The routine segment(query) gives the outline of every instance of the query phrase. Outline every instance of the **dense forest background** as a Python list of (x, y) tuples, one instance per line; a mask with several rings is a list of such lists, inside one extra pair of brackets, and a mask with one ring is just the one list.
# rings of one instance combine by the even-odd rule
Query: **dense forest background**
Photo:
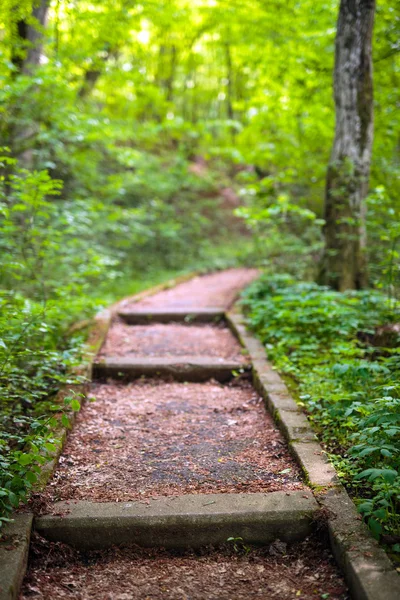
[[(265, 268), (270, 276), (263, 289), (281, 274), (310, 282), (316, 277), (323, 244), (322, 230), (325, 180), (334, 134), (335, 116), (332, 89), (338, 1), (182, 0), (134, 2), (130, 0), (39, 0), (0, 0), (0, 136), (2, 175), (0, 185), (0, 375), (3, 391), (2, 408), (3, 486), (0, 498), (6, 511), (19, 503), (38, 476), (43, 453), (52, 451), (51, 430), (53, 408), (49, 399), (63, 381), (70, 381), (69, 368), (78, 361), (85, 331), (71, 335), (70, 326), (77, 321), (93, 315), (98, 306), (184, 271), (246, 264)], [(373, 45), (375, 130), (367, 218), (370, 296), (347, 296), (336, 317), (345, 321), (341, 333), (355, 337), (362, 321), (363, 331), (394, 319), (399, 280), (400, 198), (400, 3), (382, 0), (377, 5)], [(287, 278), (274, 289), (289, 302), (281, 319), (293, 313), (290, 294), (307, 294), (303, 311), (315, 304), (315, 288), (287, 292)], [(315, 334), (329, 347), (323, 326), (332, 310), (332, 292), (318, 292), (323, 307)], [(294, 342), (289, 333), (280, 347), (288, 353)], [(248, 310), (256, 310), (261, 296), (258, 288)], [(278, 355), (294, 379), (300, 375), (282, 357)], [(343, 466), (344, 477), (354, 475), (354, 464)], [(339, 412), (328, 417), (322, 408), (323, 419), (340, 420)], [(357, 352), (346, 349), (346, 359), (355, 360)], [(358, 318), (368, 307), (371, 322)], [(390, 459), (377, 445), (379, 460)], [(377, 524), (392, 521), (382, 516), (374, 518)], [(341, 436), (335, 447), (349, 445)], [(391, 374), (398, 368), (379, 365)], [(255, 328), (263, 320), (253, 314)], [(388, 412), (398, 416), (398, 404)]]
[[(300, 254), (309, 256), (311, 269), (320, 248), (320, 232), (326, 171), (334, 133), (332, 79), (337, 2), (290, 2), (286, 3), (205, 1), (193, 2), (49, 2), (33, 3), (8, 1), (2, 0), (1, 109), (1, 139), (24, 169), (47, 170), (51, 178), (63, 181), (59, 197), (50, 201), (45, 211), (47, 239), (35, 239), (35, 244), (54, 246), (47, 251), (46, 272), (35, 275), (50, 287), (76, 280), (85, 255), (88, 281), (100, 270), (100, 278), (158, 268), (179, 269), (207, 254), (210, 245), (225, 244), (233, 237), (226, 231), (235, 224), (229, 214), (234, 207), (244, 223), (236, 222), (235, 233), (240, 239), (248, 227), (257, 233), (251, 249), (244, 241), (232, 245), (253, 262), (273, 255), (278, 261), (284, 248), (298, 262)], [(399, 5), (380, 1), (377, 8), (374, 42), (375, 130), (368, 226), (372, 284), (383, 283), (397, 237), (399, 170)], [(11, 279), (22, 276), (12, 267), (6, 275)], [(28, 29), (28, 38), (20, 37), (23, 26)], [(59, 259), (64, 267), (53, 269)], [(29, 31), (34, 31), (34, 41), (29, 39)], [(22, 222), (15, 213), (12, 222)], [(231, 251), (214, 253), (231, 256)]]

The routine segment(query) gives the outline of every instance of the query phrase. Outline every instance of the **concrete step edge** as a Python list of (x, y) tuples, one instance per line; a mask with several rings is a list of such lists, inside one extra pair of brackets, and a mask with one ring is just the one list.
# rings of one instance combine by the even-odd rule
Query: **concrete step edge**
[(132, 325), (136, 325), (156, 323), (182, 323), (186, 324), (197, 323), (212, 323), (218, 321), (223, 320), (225, 316), (225, 309), (222, 307), (195, 308), (191, 307), (175, 309), (154, 309), (150, 307), (142, 309), (123, 309), (118, 312), (118, 316), (128, 324)]
[(128, 380), (132, 380), (143, 376), (150, 377), (165, 376), (172, 377), (178, 381), (187, 381), (200, 382), (212, 379), (222, 382), (229, 381), (239, 373), (251, 370), (251, 365), (245, 363), (198, 356), (182, 356), (176, 357), (108, 357), (104, 360), (93, 363), (93, 378), (99, 380), (108, 378)]
[(109, 503), (77, 502), (59, 503), (55, 506), (56, 514), (39, 517), (35, 521), (35, 528), (43, 536), (53, 541), (61, 541), (82, 550), (93, 550), (119, 545), (135, 544), (146, 547), (187, 548), (225, 543), (229, 537), (241, 537), (246, 543), (267, 544), (278, 538), (287, 542), (301, 540), (311, 533), (313, 517), (319, 507), (310, 491), (293, 491), (249, 494), (198, 494), (131, 502)]

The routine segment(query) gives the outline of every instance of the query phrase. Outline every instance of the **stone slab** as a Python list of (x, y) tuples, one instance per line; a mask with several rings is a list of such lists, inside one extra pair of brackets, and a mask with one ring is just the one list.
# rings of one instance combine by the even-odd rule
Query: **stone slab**
[(152, 377), (173, 377), (176, 381), (200, 382), (214, 379), (220, 382), (226, 382), (232, 379), (236, 373), (251, 370), (251, 366), (243, 363), (238, 363), (229, 360), (196, 356), (164, 357), (109, 357), (93, 364), (93, 378), (103, 380), (108, 378), (128, 380), (133, 380), (143, 376)]
[(224, 308), (218, 307), (198, 308), (188, 307), (187, 309), (183, 308), (175, 309), (157, 309), (153, 308), (145, 309), (126, 309), (118, 311), (118, 316), (124, 320), (128, 324), (132, 325), (156, 323), (184, 323), (188, 324), (193, 323), (212, 323), (224, 319), (225, 313)]
[(287, 411), (300, 412), (301, 410), (291, 395), (283, 381), (276, 379), (272, 383), (270, 379), (267, 384), (263, 378), (259, 378), (257, 373), (253, 371), (253, 382), (255, 387), (259, 393), (264, 399), (271, 414), (279, 414), (279, 411)]
[(322, 504), (327, 510), (329, 515), (328, 524), (332, 549), (336, 559), (343, 570), (354, 600), (398, 600), (400, 596), (400, 579), (385, 552), (372, 537), (357, 511), (351, 499), (343, 489), (331, 489), (321, 498)]
[(316, 441), (317, 439), (315, 434), (312, 430), (306, 416), (299, 411), (295, 412), (291, 410), (279, 410), (277, 413), (278, 425), (286, 438), (289, 442), (294, 441)]
[(185, 548), (224, 543), (230, 537), (242, 537), (246, 543), (267, 544), (278, 538), (287, 542), (304, 539), (312, 531), (312, 518), (318, 506), (310, 491), (282, 492), (243, 494), (198, 494), (121, 503), (65, 502), (56, 504), (54, 510), (56, 514), (39, 517), (35, 521), (35, 528), (40, 534), (53, 541), (61, 541), (79, 549), (88, 550), (105, 548), (115, 545), (125, 545), (134, 544), (146, 547)]
[(4, 538), (0, 542), (0, 600), (16, 600), (19, 595), (19, 590), (26, 572), (33, 515), (29, 514), (17, 514), (13, 516), (13, 522), (7, 523), (2, 531)]
[(325, 487), (339, 484), (339, 480), (334, 467), (328, 461), (325, 456), (319, 443), (310, 441), (312, 442), (293, 442), (290, 446), (292, 452), (301, 466), (310, 484), (315, 487)]
[(287, 390), (279, 389), (278, 386), (271, 386), (269, 389), (265, 399), (269, 409), (272, 414), (276, 413), (280, 415), (281, 411), (300, 412), (300, 409)]

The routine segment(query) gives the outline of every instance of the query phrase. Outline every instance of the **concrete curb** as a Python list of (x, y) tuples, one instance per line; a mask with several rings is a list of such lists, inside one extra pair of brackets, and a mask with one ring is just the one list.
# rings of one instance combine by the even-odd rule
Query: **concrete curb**
[(14, 521), (4, 526), (4, 538), (0, 542), (0, 600), (15, 600), (18, 596), (20, 587), (26, 571), (28, 558), (30, 538), (33, 518), (33, 515), (29, 513), (25, 514), (21, 513), (14, 516)]
[(328, 512), (328, 526), (332, 549), (336, 560), (343, 570), (350, 590), (356, 600), (398, 600), (400, 596), (400, 579), (398, 574), (394, 569), (387, 555), (372, 536), (366, 526), (362, 521), (353, 502), (344, 489), (330, 489), (317, 499)]
[(311, 533), (313, 517), (319, 506), (310, 492), (295, 491), (288, 493), (282, 492), (243, 494), (198, 494), (120, 503), (67, 502), (58, 503), (54, 508), (56, 515), (46, 515), (35, 520), (35, 529), (47, 539), (63, 542), (82, 550), (93, 550), (106, 548), (116, 545), (130, 545), (135, 544), (146, 547), (192, 548), (225, 543), (229, 537), (242, 537), (245, 543), (258, 544), (267, 544), (278, 538), (287, 542), (301, 540)]
[(208, 308), (204, 308), (194, 311), (193, 307), (189, 307), (185, 310), (181, 309), (160, 310), (156, 309), (130, 310), (127, 309), (118, 311), (118, 316), (124, 320), (127, 324), (134, 325), (145, 325), (155, 323), (181, 323), (185, 324), (198, 323), (214, 323), (224, 319), (225, 313), (225, 309), (220, 307)]
[(398, 600), (400, 596), (400, 579), (385, 552), (374, 539), (361, 519), (353, 502), (341, 485), (335, 469), (328, 461), (306, 417), (292, 397), (280, 375), (267, 360), (264, 346), (247, 330), (245, 318), (235, 306), (226, 316), (228, 324), (250, 356), (253, 367), (253, 382), (286, 439), (292, 452), (301, 466), (307, 481), (316, 494), (319, 504), (326, 511), (332, 550), (336, 559), (342, 570), (354, 600)]
[(167, 357), (150, 357), (140, 356), (138, 357), (109, 357), (93, 364), (93, 376), (95, 380), (104, 380), (110, 377), (117, 380), (130, 381), (142, 377), (172, 377), (176, 381), (204, 382), (212, 378), (220, 382), (227, 382), (233, 378), (237, 372), (248, 371), (252, 368), (249, 364), (227, 360), (219, 360), (207, 357), (191, 356)]

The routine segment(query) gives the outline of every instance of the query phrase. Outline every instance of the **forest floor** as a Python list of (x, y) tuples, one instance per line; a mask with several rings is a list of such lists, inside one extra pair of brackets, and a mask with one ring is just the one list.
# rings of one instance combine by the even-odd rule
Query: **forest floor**
[[(36, 504), (44, 515), (58, 515), (61, 500), (65, 510), (82, 501), (98, 503), (148, 502), (190, 494), (253, 494), (279, 492), (311, 495), (284, 440), (245, 372), (222, 384), (212, 379), (204, 382), (181, 382), (157, 377), (118, 382), (110, 379), (92, 384), (91, 395), (96, 399), (83, 407), (71, 432), (54, 476)], [(150, 599), (199, 600), (247, 598), (312, 599), (344, 600), (350, 596), (324, 540), (313, 536), (289, 545), (279, 540), (261, 548), (249, 547), (238, 538), (217, 548), (174, 551), (155, 549), (126, 548), (79, 552), (57, 542), (50, 542), (36, 535), (32, 545), (30, 564), (20, 598), (64, 598), (106, 600)], [(149, 357), (185, 362), (185, 357), (206, 357), (215, 363), (227, 360), (246, 366), (248, 360), (233, 334), (222, 323), (150, 323), (146, 325), (129, 325), (116, 318), (97, 360), (122, 358), (126, 361)], [(257, 276), (257, 270), (231, 269), (227, 271), (198, 277), (132, 305), (126, 302), (123, 310), (186, 310), (192, 313), (197, 309), (215, 307), (226, 309), (231, 306), (241, 289)]]

